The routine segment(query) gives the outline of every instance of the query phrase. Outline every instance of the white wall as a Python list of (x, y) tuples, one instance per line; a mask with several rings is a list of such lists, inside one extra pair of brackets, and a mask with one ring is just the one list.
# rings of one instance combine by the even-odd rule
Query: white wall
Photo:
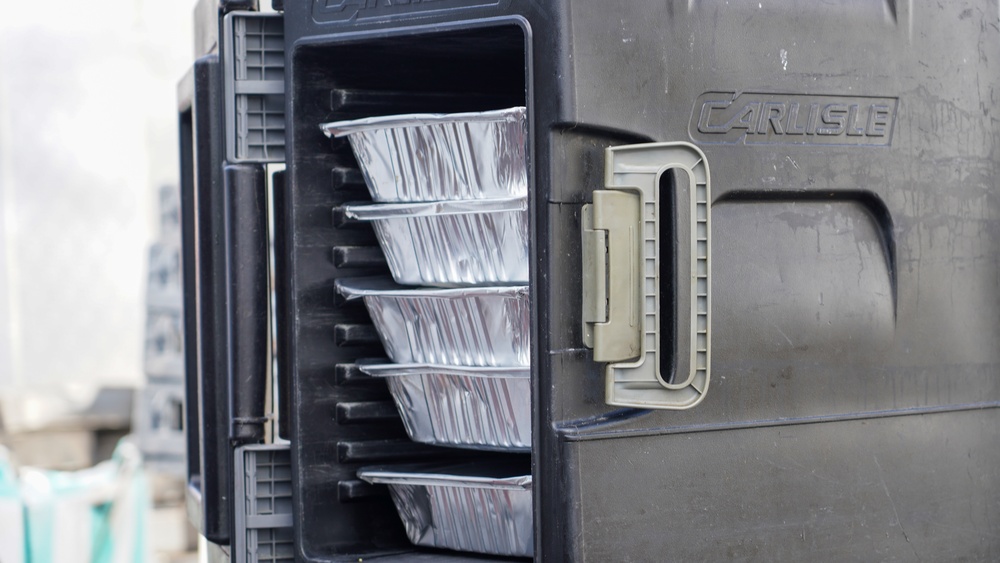
[(164, 183), (177, 184), (176, 83), (193, 61), (193, 0), (60, 0), (54, 1), (0, 0), (0, 393), (9, 396), (38, 388), (56, 394), (103, 385), (138, 385), (142, 380), (146, 246), (156, 235), (156, 189)]

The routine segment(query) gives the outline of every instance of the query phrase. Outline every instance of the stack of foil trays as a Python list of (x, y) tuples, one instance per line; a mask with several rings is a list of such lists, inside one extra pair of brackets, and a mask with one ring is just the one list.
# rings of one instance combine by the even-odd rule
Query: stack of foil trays
[(410, 437), (415, 441), (438, 445), (500, 451), (530, 451), (529, 318), (528, 292), (525, 286), (498, 286), (455, 289), (403, 289), (383, 279), (355, 279), (337, 281), (337, 290), (349, 299), (363, 298), (390, 358), (395, 363), (378, 365), (361, 364), (359, 369), (373, 376), (385, 378)]
[[(415, 441), (442, 446), (506, 452), (529, 452), (531, 447), (527, 184), (525, 107), (480, 113), (403, 115), (323, 124), (327, 136), (348, 137), (375, 203), (344, 206), (346, 217), (372, 223), (394, 278), (337, 280), (337, 291), (348, 299), (364, 299), (392, 364), (360, 364), (362, 371), (386, 380), (409, 436)], [(476, 464), (458, 469), (425, 467), (363, 468), (358, 474), (363, 480), (388, 484), (411, 541), (420, 545), (503, 555), (532, 555), (531, 476), (526, 466), (519, 472)]]
[(325, 124), (321, 128), (332, 137), (347, 136), (358, 160), (375, 205), (346, 206), (346, 217), (372, 222), (394, 279), (403, 285), (456, 286), (523, 283), (528, 281), (528, 236), (525, 108), (521, 107), (491, 112), (440, 115), (422, 114), (383, 117)]

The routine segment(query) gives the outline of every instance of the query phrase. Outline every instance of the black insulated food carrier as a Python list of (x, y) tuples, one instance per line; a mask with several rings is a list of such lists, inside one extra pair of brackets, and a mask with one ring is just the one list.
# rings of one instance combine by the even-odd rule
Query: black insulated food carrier
[[(202, 1), (196, 11), (196, 63), (179, 87), (189, 509), (215, 558), (242, 561), (493, 561), (497, 555), (413, 545), (388, 487), (398, 467), (487, 467), (452, 482), (491, 479), (504, 491), (525, 492), (529, 542), (519, 553), (540, 561), (859, 560), (991, 561), (1000, 559), (1000, 132), (1000, 15), (994, 2), (906, 0), (783, 1), (511, 0), (286, 0), (261, 13), (256, 2)], [(325, 134), (321, 124), (413, 114), (479, 114), (511, 108), (523, 115), (527, 198), (521, 206), (527, 239), (524, 325), (504, 325), (531, 348), (516, 376), (529, 378), (520, 404), (530, 411), (530, 437), (501, 452), (416, 442), (382, 376), (389, 353), (363, 299), (345, 298), (357, 278), (390, 277), (374, 228), (356, 210), (373, 199), (349, 139)], [(436, 495), (409, 488), (416, 508), (434, 505)], [(443, 518), (419, 533), (448, 535)], [(487, 516), (507, 508), (484, 500), (478, 505)], [(418, 163), (431, 155), (415, 144), (408, 149)]]

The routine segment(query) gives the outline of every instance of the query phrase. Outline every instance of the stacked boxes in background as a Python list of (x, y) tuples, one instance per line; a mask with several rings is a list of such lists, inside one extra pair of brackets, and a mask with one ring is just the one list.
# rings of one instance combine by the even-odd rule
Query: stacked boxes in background
[(187, 522), (184, 500), (184, 481), (186, 446), (184, 431), (184, 365), (179, 194), (176, 187), (161, 187), (158, 195), (159, 235), (149, 249), (146, 303), (146, 322), (143, 357), (146, 378), (144, 387), (138, 390), (133, 410), (133, 432), (143, 458), (153, 502), (148, 529), (157, 531), (150, 536), (150, 550), (155, 553), (158, 561), (185, 563), (195, 560), (196, 538), (194, 530)]
[(162, 187), (159, 193), (160, 230), (158, 240), (150, 247), (147, 286), (146, 332), (144, 339), (144, 371), (146, 375), (146, 385), (137, 398), (134, 419), (134, 431), (138, 437), (147, 465), (164, 473), (180, 476), (184, 473), (185, 445), (183, 424), (184, 402), (184, 366), (179, 202), (176, 187)]
[(344, 206), (346, 218), (372, 222), (393, 278), (338, 279), (337, 290), (347, 299), (363, 298), (391, 362), (359, 362), (360, 369), (370, 375), (385, 378), (411, 440), (432, 445), (504, 453), (468, 457), (469, 461), (363, 468), (357, 474), (368, 482), (388, 485), (410, 540), (418, 545), (501, 555), (531, 556), (533, 552), (530, 459), (530, 310), (528, 284), (529, 225), (527, 208), (526, 109), (521, 107), (479, 113), (398, 115), (324, 124), (327, 135), (348, 137), (375, 204)]

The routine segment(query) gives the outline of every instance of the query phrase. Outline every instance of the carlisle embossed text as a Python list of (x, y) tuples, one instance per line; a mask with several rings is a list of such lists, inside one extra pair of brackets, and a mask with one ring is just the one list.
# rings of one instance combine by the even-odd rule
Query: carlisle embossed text
[(466, 12), (477, 9), (498, 7), (506, 4), (510, 0), (313, 0), (313, 19), (318, 22), (332, 24), (344, 24), (394, 20), (441, 14), (451, 12)]
[(707, 143), (861, 145), (866, 146), (886, 146), (890, 144), (898, 99), (889, 97), (795, 95), (757, 93), (711, 92), (700, 95), (692, 113), (689, 131), (694, 140)]

